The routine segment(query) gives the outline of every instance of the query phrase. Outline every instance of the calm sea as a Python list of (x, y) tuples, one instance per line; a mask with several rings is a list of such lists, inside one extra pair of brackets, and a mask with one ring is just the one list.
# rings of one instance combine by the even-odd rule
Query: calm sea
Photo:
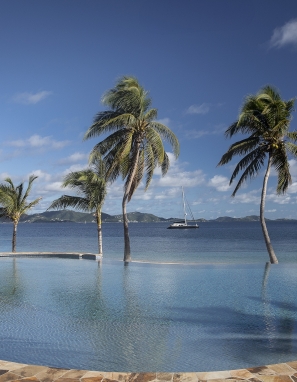
[[(200, 223), (200, 228), (196, 230), (167, 230), (168, 223), (130, 223), (129, 228), (131, 242), (132, 260), (159, 262), (210, 263), (262, 263), (268, 261), (268, 257), (259, 222), (238, 222), (236, 223)], [(79, 251), (97, 253), (97, 236), (96, 225), (91, 223), (84, 224), (72, 223), (38, 223), (26, 224), (18, 225), (17, 246), (17, 251), (45, 251), (64, 252)], [(273, 246), (280, 262), (297, 262), (297, 222), (268, 222), (267, 224)], [(103, 250), (105, 259), (122, 260), (123, 254), (123, 228), (121, 223), (104, 223), (103, 228)], [(0, 252), (11, 250), (12, 224), (0, 224)]]

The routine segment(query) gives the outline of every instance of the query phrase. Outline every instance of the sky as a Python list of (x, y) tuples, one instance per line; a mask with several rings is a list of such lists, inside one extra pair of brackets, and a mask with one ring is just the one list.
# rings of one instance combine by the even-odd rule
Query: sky
[[(180, 155), (176, 161), (166, 142), (165, 147), (171, 160), (170, 170), (163, 179), (158, 167), (148, 191), (141, 184), (127, 207), (128, 212), (145, 212), (168, 218), (182, 216), (181, 187), (185, 189), (186, 197), (196, 218), (214, 219), (220, 216), (240, 217), (259, 214), (259, 206), (264, 170), (240, 189), (235, 197), (231, 197), (235, 184), (229, 185), (229, 180), (238, 158), (222, 168), (216, 166), (232, 142), (240, 138), (225, 139), (224, 132), (237, 118), (245, 97), (257, 93), (265, 84), (276, 87), (285, 101), (297, 96), (297, 0), (272, 1), (268, 0), (161, 0), (0, 0), (0, 125), (1, 129), (0, 152), (0, 180), (10, 177), (17, 185), (33, 174), (38, 176), (31, 193), (31, 198), (43, 197), (32, 213), (45, 211), (53, 200), (64, 194), (75, 194), (61, 187), (63, 177), (70, 172), (86, 168), (90, 151), (104, 136), (83, 141), (83, 137), (98, 112), (105, 110), (100, 98), (124, 75), (134, 75), (152, 98), (152, 106), (158, 109), (158, 120), (167, 125), (178, 137), (180, 144)], [(290, 157), (290, 166), (293, 182), (284, 196), (276, 196), (276, 175), (273, 171), (269, 179), (265, 214), (267, 218), (297, 218), (297, 160)], [(108, 193), (103, 209), (108, 214), (120, 214), (124, 183), (119, 179), (108, 187)], [(289, 130), (297, 129), (295, 111)]]

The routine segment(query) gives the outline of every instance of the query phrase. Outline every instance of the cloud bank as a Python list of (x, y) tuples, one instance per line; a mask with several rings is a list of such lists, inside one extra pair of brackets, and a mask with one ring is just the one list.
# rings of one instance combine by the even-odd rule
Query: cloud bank
[(19, 148), (26, 148), (24, 147), (33, 148), (47, 148), (58, 149), (62, 148), (70, 143), (69, 141), (59, 141), (53, 140), (51, 136), (40, 137), (42, 136), (36, 134), (29, 137), (31, 138), (25, 139), (21, 139), (13, 141), (6, 142), (7, 145)]

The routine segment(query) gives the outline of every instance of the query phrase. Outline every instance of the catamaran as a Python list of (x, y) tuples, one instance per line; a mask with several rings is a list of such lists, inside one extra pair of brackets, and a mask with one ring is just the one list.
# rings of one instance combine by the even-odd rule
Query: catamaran
[[(197, 223), (193, 224), (188, 224), (187, 219), (186, 207), (186, 203), (185, 199), (184, 190), (182, 186), (182, 196), (183, 204), (184, 216), (184, 220), (176, 222), (174, 222), (168, 227), (166, 228), (171, 229), (184, 229), (199, 228), (199, 226)], [(195, 222), (195, 220), (189, 205), (187, 202), (187, 206), (191, 216), (194, 222)]]

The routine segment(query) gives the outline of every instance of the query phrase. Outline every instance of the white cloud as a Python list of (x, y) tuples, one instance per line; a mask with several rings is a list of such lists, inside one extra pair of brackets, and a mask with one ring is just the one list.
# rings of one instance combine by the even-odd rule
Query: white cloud
[(29, 105), (30, 104), (35, 104), (41, 101), (51, 95), (53, 93), (50, 91), (41, 91), (37, 93), (31, 93), (27, 92), (21, 93), (17, 93), (17, 94), (13, 96), (13, 102), (18, 103)]
[(278, 195), (275, 193), (271, 193), (266, 196), (266, 200), (269, 201), (279, 204), (287, 204), (291, 202), (291, 197), (288, 195)]
[(72, 165), (63, 171), (62, 175), (64, 176), (70, 173), (70, 172), (74, 172), (83, 170), (87, 168), (87, 167), (88, 166), (79, 164), (75, 164), (73, 165)]
[(58, 149), (62, 148), (70, 143), (69, 141), (57, 141), (51, 138), (50, 136), (42, 137), (39, 135), (35, 134), (30, 137), (31, 138), (25, 139), (21, 139), (13, 141), (6, 142), (6, 145), (12, 146), (20, 148), (28, 147), (33, 148), (45, 148), (45, 147), (54, 149)]
[(293, 182), (292, 185), (290, 185), (287, 192), (290, 194), (294, 194), (297, 193), (297, 182)]
[(162, 118), (164, 119), (159, 119), (156, 121), (166, 126), (169, 126), (170, 124), (170, 119), (168, 118)]
[(226, 177), (219, 175), (215, 175), (213, 178), (212, 177), (208, 183), (208, 186), (214, 187), (217, 191), (223, 192), (228, 191), (231, 187), (229, 184), (229, 179)]
[(215, 135), (222, 134), (225, 132), (226, 128), (227, 127), (223, 124), (218, 124), (220, 125), (216, 125), (215, 127), (208, 130), (195, 130), (197, 129), (188, 130), (184, 131), (186, 138), (191, 139), (198, 139), (206, 135)]
[(290, 159), (292, 160), (289, 160), (290, 171), (293, 181), (297, 181), (297, 161), (294, 159)]
[(52, 175), (49, 174), (43, 171), (38, 169), (39, 170), (35, 170), (30, 173), (27, 177), (27, 178), (32, 175), (38, 176), (38, 179), (42, 179), (44, 181), (48, 182), (52, 180)]
[(208, 113), (210, 109), (210, 105), (206, 103), (202, 103), (201, 105), (192, 105), (187, 109), (186, 113), (189, 114), (206, 114)]
[(180, 186), (188, 187), (192, 187), (204, 183), (205, 177), (202, 171), (203, 170), (198, 170), (194, 171), (186, 171), (176, 172), (168, 174), (164, 177), (159, 178), (159, 180), (155, 182), (156, 187), (157, 186), (166, 187), (182, 187)]
[(81, 152), (77, 152), (69, 156), (58, 161), (57, 163), (62, 165), (69, 164), (81, 161), (87, 161), (89, 156), (88, 154), (80, 153)]
[(254, 190), (247, 193), (239, 194), (238, 194), (233, 198), (232, 198), (230, 203), (233, 204), (244, 203), (242, 204), (253, 203), (259, 205), (260, 201), (260, 196), (258, 192), (258, 190)]
[(297, 18), (286, 23), (284, 26), (276, 28), (273, 32), (273, 34), (270, 41), (270, 45), (273, 47), (280, 48), (286, 45), (297, 45)]
[(181, 189), (176, 187), (172, 187), (174, 188), (170, 188), (163, 190), (158, 194), (156, 194), (154, 198), (157, 200), (161, 200), (174, 199), (178, 196), (182, 197), (181, 196)]
[(61, 192), (62, 190), (62, 182), (56, 181), (58, 182), (53, 182), (46, 185), (45, 185), (44, 189), (47, 191), (56, 191)]
[(266, 210), (265, 212), (269, 213), (273, 213), (277, 211), (276, 209), (272, 209), (270, 210)]
[(11, 176), (6, 172), (2, 172), (4, 173), (0, 173), (0, 180), (2, 181), (7, 178)]

